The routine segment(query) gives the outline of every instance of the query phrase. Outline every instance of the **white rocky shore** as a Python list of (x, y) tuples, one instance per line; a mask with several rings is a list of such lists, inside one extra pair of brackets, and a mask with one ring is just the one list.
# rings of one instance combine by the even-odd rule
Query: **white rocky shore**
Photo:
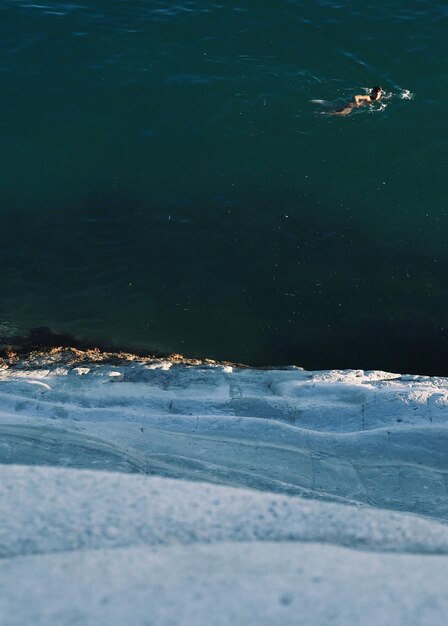
[(90, 624), (95, 625), (240, 625), (445, 626), (448, 621), (448, 379), (355, 370), (309, 372), (296, 368), (260, 370), (224, 365), (137, 359), (94, 360), (66, 353), (35, 357), (24, 362), (4, 363), (0, 373), (0, 619), (2, 626)]

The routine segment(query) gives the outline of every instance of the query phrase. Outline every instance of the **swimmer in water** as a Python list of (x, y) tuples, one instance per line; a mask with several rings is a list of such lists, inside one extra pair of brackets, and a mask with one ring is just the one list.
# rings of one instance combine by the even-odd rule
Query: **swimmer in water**
[(370, 104), (373, 102), (377, 101), (381, 98), (383, 94), (383, 90), (381, 86), (375, 86), (371, 91), (370, 95), (355, 95), (352, 102), (341, 107), (333, 111), (322, 113), (328, 115), (340, 115), (344, 116), (348, 115), (355, 109), (365, 104)]

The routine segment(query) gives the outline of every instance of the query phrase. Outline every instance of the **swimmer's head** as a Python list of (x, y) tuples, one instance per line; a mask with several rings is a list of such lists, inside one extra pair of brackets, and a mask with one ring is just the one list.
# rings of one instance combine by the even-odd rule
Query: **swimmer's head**
[(378, 100), (381, 96), (383, 92), (383, 90), (381, 86), (375, 86), (372, 90), (370, 94), (370, 97), (372, 101)]

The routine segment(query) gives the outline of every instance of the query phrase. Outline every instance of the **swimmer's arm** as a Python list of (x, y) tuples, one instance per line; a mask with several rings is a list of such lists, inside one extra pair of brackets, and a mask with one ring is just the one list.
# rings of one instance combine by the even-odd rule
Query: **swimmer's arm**
[(354, 100), (357, 106), (359, 106), (364, 102), (370, 102), (371, 100), (370, 96), (366, 95), (355, 95), (354, 98)]

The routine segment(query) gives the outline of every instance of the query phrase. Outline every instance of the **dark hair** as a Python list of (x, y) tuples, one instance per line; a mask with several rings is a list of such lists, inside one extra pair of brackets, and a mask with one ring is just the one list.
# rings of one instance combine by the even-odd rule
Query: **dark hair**
[(383, 91), (382, 87), (380, 86), (375, 86), (372, 90), (370, 96), (372, 100), (376, 100), (378, 98), (378, 94)]

